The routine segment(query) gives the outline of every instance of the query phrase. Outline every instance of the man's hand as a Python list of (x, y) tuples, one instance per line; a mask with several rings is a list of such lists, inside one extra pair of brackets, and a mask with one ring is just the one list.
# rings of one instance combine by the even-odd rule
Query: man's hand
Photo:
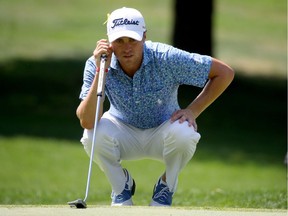
[(112, 49), (112, 48), (107, 39), (102, 39), (98, 41), (97, 42), (96, 47), (93, 52), (93, 56), (94, 56), (97, 68), (101, 67), (100, 66), (100, 59), (102, 54), (105, 54), (107, 56), (107, 60), (106, 63), (105, 68), (108, 68), (110, 64), (111, 60), (111, 56), (113, 52)]
[(171, 123), (172, 123), (178, 120), (180, 124), (186, 121), (188, 122), (189, 127), (193, 126), (195, 130), (196, 131), (197, 131), (197, 127), (196, 120), (194, 116), (192, 111), (191, 110), (187, 108), (188, 109), (183, 109), (175, 111), (172, 115), (170, 119)]

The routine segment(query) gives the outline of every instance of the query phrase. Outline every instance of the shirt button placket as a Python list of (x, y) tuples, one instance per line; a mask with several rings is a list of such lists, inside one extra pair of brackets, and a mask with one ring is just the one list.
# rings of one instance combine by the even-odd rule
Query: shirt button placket
[(138, 85), (138, 81), (136, 76), (134, 76), (133, 83), (133, 98), (136, 106), (140, 104), (139, 93), (139, 88), (137, 87)]

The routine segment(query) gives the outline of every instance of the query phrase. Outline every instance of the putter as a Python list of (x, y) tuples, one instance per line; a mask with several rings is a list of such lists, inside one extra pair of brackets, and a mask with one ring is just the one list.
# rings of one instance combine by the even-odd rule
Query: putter
[(90, 185), (90, 180), (92, 171), (92, 167), (94, 154), (94, 149), (96, 137), (96, 129), (98, 124), (100, 107), (101, 103), (101, 99), (104, 94), (105, 82), (106, 75), (105, 72), (105, 63), (107, 59), (107, 55), (101, 55), (101, 59), (100, 66), (98, 83), (97, 92), (97, 103), (96, 110), (94, 127), (93, 131), (92, 146), (90, 156), (89, 166), (87, 180), (86, 188), (85, 197), (82, 201), (82, 199), (78, 199), (74, 201), (68, 202), (68, 203), (72, 209), (74, 207), (79, 208), (87, 208), (86, 199), (87, 201)]

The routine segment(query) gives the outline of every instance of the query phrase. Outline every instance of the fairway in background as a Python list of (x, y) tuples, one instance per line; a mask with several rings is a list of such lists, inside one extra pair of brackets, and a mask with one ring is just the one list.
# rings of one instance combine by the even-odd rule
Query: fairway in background
[(281, 0), (276, 1), (270, 0), (215, 0), (216, 12), (214, 19), (215, 39), (215, 48), (217, 57), (227, 62), (234, 68), (248, 75), (258, 75), (287, 77), (287, 0)]
[[(2, 51), (0, 55), (0, 62), (16, 58), (33, 59), (60, 58), (78, 58), (82, 56), (87, 57), (92, 54), (97, 40), (101, 38), (106, 38), (106, 27), (104, 23), (108, 13), (119, 7), (134, 7), (140, 10), (144, 15), (148, 31), (147, 39), (171, 44), (174, 18), (173, 0), (109, 0), (105, 1), (95, 0), (86, 0), (80, 1), (74, 0), (68, 1), (49, 0), (51, 1), (18, 0), (8, 1), (0, 0), (0, 47)], [(214, 35), (213, 39), (215, 55), (229, 64), (238, 71), (247, 74), (274, 75), (286, 78), (287, 42), (287, 2), (283, 0), (274, 1), (270, 0), (214, 0), (213, 29)], [(187, 28), (194, 23), (187, 22)]]

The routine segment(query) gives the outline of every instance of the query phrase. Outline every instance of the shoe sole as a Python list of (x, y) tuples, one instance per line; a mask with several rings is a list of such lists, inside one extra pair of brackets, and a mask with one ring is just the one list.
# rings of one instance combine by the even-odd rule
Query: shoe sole
[(150, 202), (149, 206), (164, 207), (170, 207), (170, 205), (167, 205), (161, 204), (157, 202), (152, 199), (151, 204)]
[(127, 200), (122, 203), (111, 203), (111, 206), (133, 206), (133, 204), (132, 199), (128, 199), (130, 200)]

